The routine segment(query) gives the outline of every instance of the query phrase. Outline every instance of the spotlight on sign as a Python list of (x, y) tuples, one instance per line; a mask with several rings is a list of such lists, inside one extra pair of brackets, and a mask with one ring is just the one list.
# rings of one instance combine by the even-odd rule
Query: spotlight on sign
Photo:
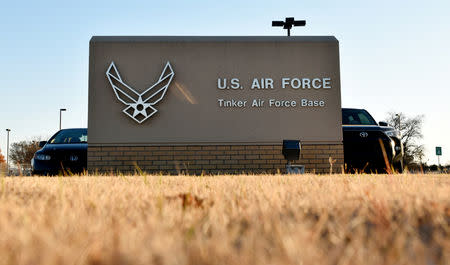
[(306, 25), (306, 21), (304, 20), (295, 20), (294, 17), (288, 17), (284, 19), (286, 20), (284, 21), (272, 21), (272, 26), (275, 27), (283, 27), (283, 29), (287, 29), (287, 36), (290, 36), (290, 31), (293, 26), (304, 26)]

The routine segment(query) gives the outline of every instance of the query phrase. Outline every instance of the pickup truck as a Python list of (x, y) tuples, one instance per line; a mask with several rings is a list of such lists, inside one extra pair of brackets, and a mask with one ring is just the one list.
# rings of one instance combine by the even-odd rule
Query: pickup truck
[(403, 146), (401, 142), (401, 137), (399, 131), (394, 128), (389, 126), (386, 122), (377, 123), (371, 115), (365, 109), (343, 108), (342, 113), (344, 156), (345, 171), (350, 173), (359, 172), (374, 173), (397, 172), (401, 173), (403, 170)]

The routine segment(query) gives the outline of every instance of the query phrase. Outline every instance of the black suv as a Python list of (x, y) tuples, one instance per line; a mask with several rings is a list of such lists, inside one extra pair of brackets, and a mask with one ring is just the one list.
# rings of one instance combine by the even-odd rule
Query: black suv
[(393, 170), (399, 172), (403, 172), (403, 146), (401, 142), (401, 137), (399, 131), (384, 122), (377, 123), (369, 113), (363, 109), (342, 108), (343, 137), (344, 151), (344, 160), (346, 172), (389, 172)]

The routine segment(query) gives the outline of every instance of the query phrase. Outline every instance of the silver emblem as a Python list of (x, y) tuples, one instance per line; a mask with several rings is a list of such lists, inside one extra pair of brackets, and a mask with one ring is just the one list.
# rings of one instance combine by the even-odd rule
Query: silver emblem
[(78, 156), (74, 155), (71, 155), (69, 158), (70, 161), (74, 162), (78, 160)]
[(368, 137), (368, 133), (366, 132), (362, 132), (358, 135), (360, 135), (360, 137), (364, 138)]
[(168, 61), (160, 76), (158, 81), (141, 93), (139, 93), (134, 89), (124, 83), (113, 61), (107, 70), (106, 75), (119, 101), (128, 106), (122, 111), (127, 115), (140, 124), (156, 113), (157, 109), (153, 106), (163, 99), (174, 76), (174, 72), (169, 62)]

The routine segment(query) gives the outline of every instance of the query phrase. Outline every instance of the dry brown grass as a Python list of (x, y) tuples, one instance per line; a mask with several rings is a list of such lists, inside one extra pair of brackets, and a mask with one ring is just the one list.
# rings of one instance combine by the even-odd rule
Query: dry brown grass
[(303, 175), (299, 176), (227, 176), (205, 177), (170, 176), (39, 178), (0, 178), (0, 264), (254, 264), (449, 264), (450, 256), (450, 175), (341, 175), (327, 176)]

